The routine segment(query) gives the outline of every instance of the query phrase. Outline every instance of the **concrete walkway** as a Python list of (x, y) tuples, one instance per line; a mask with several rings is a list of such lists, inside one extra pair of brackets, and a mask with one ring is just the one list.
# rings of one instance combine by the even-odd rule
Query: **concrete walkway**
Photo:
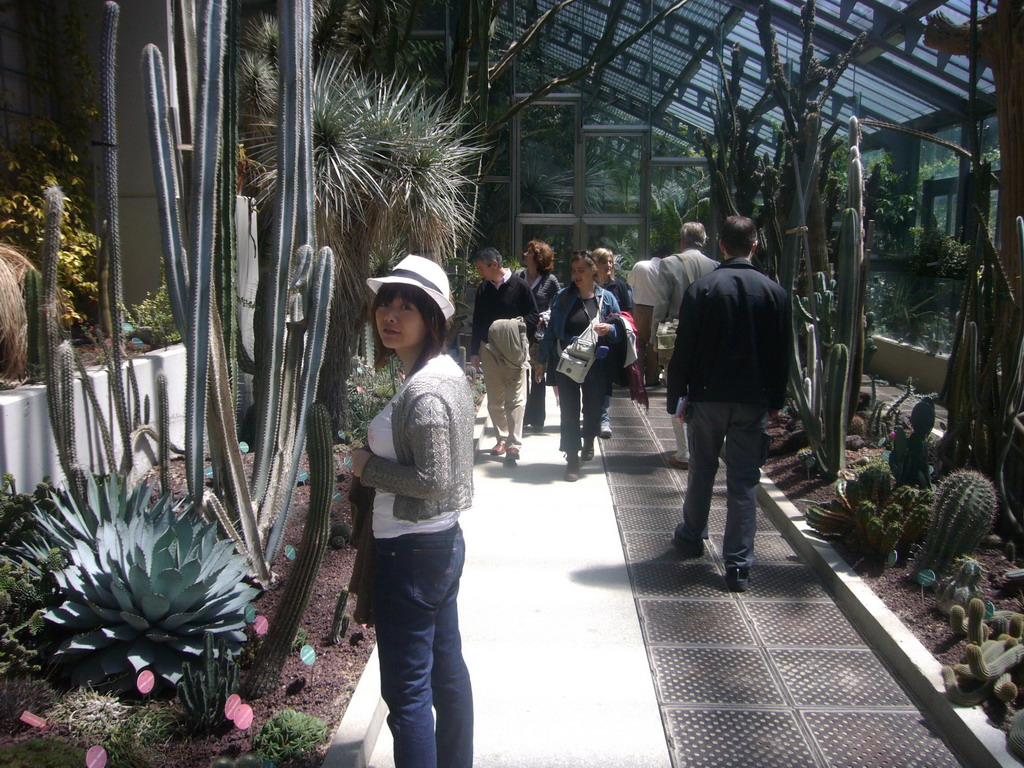
[[(926, 766), (940, 768), (960, 765), (930, 723), (846, 618), (822, 584), (761, 511), (751, 591), (739, 596), (725, 590), (718, 550), (724, 519), (724, 476), (716, 487), (708, 552), (701, 560), (680, 562), (670, 546), (671, 532), (680, 515), (687, 474), (668, 467), (662, 455), (674, 445), (671, 423), (662, 406), (663, 391), (653, 390), (651, 411), (643, 413), (620, 392), (612, 406), (614, 434), (575, 485), (562, 481), (564, 461), (558, 451), (557, 410), (549, 389), (548, 430), (525, 438), (522, 461), (512, 469), (485, 454), (494, 439), (483, 438), (477, 460), (475, 508), (462, 519), (468, 549), (459, 603), (465, 650), (475, 688), (477, 768), (535, 768), (648, 766), (718, 768)], [(374, 669), (368, 668), (324, 765), (392, 768), (391, 745)], [(375, 712), (372, 723), (350, 722), (359, 709)]]

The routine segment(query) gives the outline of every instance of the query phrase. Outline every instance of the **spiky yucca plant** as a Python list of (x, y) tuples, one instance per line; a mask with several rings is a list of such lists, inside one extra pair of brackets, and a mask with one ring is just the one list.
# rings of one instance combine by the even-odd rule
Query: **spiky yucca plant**
[[(460, 115), (451, 115), (446, 105), (429, 97), (423, 85), (358, 73), (359, 66), (339, 52), (335, 25), (325, 22), (327, 1), (316, 0), (313, 9), (319, 20), (314, 27), (313, 131), (313, 170), (317, 240), (334, 251), (336, 262), (332, 315), (324, 364), (320, 375), (319, 398), (329, 409), (336, 424), (348, 430), (347, 383), (350, 359), (368, 308), (366, 285), (372, 254), (416, 252), (429, 255), (442, 263), (473, 226), (473, 209), (467, 194), (471, 188), (466, 172), (481, 155)], [(261, 170), (255, 182), (263, 195), (273, 194), (276, 176), (274, 142), (277, 104), (274, 21), (265, 19), (253, 27), (240, 63), (240, 89), (245, 103), (248, 155)]]
[(57, 576), (65, 601), (63, 605), (48, 611), (45, 618), (60, 628), (75, 633), (59, 645), (53, 660), (71, 667), (71, 680), (76, 685), (107, 685), (117, 688), (132, 685), (135, 673), (147, 667), (173, 686), (181, 676), (183, 662), (195, 658), (202, 652), (205, 634), (227, 638), (232, 653), (243, 643), (244, 607), (258, 592), (243, 582), (247, 569), (245, 558), (235, 553), (232, 541), (217, 539), (215, 524), (206, 524), (190, 511), (180, 517), (158, 502), (154, 513), (148, 512), (127, 520), (120, 516), (98, 523), (94, 545), (79, 538), (68, 554), (72, 564)]

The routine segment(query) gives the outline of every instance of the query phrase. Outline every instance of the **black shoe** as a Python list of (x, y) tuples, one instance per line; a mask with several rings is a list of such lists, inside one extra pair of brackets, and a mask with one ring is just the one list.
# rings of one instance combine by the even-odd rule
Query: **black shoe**
[(684, 559), (692, 559), (701, 557), (704, 553), (704, 544), (703, 540), (694, 541), (677, 536), (674, 536), (672, 542), (678, 553)]
[(581, 461), (586, 462), (592, 460), (595, 454), (593, 438), (591, 438), (585, 442), (581, 454)]
[(731, 592), (744, 592), (748, 590), (749, 576), (749, 568), (743, 567), (730, 567), (726, 569), (726, 574), (725, 578), (727, 587)]
[(609, 425), (602, 425), (599, 432), (599, 436), (602, 440), (606, 440), (612, 438), (612, 431)]

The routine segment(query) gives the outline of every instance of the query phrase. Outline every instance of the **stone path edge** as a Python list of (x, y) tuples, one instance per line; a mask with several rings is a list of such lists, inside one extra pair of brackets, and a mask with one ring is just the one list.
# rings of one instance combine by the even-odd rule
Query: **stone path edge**
[(963, 765), (972, 768), (1019, 768), (1023, 764), (1008, 750), (1005, 733), (990, 724), (980, 707), (964, 708), (952, 706), (947, 699), (941, 679), (941, 665), (916, 637), (847, 564), (829, 544), (818, 537), (805, 521), (803, 515), (763, 471), (758, 496), (765, 512), (794, 549), (821, 578), (842, 609), (893, 672), (902, 680), (918, 703), (941, 730), (941, 734)]
[[(325, 756), (322, 768), (367, 768), (386, 718), (387, 708), (380, 696), (379, 665), (376, 646), (374, 647)], [(474, 426), (474, 450), (478, 451), (490, 422), (487, 413), (486, 394), (477, 413)]]

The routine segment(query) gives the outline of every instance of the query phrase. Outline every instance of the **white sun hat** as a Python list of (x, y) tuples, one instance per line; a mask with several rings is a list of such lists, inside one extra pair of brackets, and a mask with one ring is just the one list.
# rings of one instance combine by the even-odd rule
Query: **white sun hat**
[(408, 255), (386, 277), (367, 278), (367, 284), (375, 295), (382, 285), (390, 283), (403, 283), (418, 287), (425, 291), (439, 306), (445, 319), (449, 319), (455, 313), (455, 308), (449, 298), (450, 286), (447, 275), (442, 267), (432, 260), (416, 255)]

